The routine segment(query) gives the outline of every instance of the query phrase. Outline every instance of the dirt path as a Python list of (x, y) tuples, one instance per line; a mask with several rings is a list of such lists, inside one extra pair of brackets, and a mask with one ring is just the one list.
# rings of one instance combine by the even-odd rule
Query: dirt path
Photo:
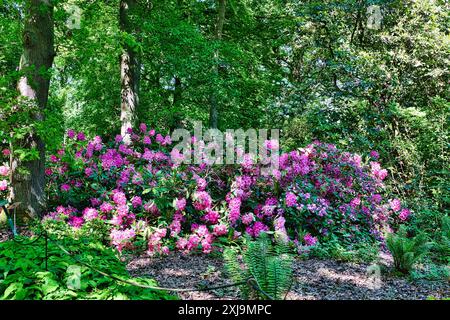
[[(317, 299), (330, 300), (353, 300), (368, 299), (372, 300), (389, 299), (425, 299), (431, 296), (437, 298), (450, 297), (450, 286), (448, 282), (423, 281), (417, 282), (412, 282), (407, 279), (390, 276), (381, 272), (381, 277), (376, 277), (377, 269), (366, 264), (345, 263), (329, 260), (309, 259), (311, 260), (296, 260), (294, 266), (295, 284), (286, 299), (299, 300)], [(143, 275), (155, 278), (161, 286), (167, 287), (190, 288), (205, 286), (214, 286), (231, 283), (224, 272), (221, 259), (203, 256), (175, 254), (162, 258), (139, 257), (134, 259), (127, 265), (132, 275), (139, 276)], [(191, 292), (178, 294), (183, 299), (189, 300), (208, 299), (238, 299), (238, 292), (233, 288), (219, 289), (212, 292)], [(391, 264), (388, 257), (381, 261), (385, 264)]]

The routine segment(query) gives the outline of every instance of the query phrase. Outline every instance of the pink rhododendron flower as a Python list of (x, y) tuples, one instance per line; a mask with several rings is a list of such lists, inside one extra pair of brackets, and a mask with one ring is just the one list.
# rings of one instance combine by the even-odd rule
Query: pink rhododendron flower
[(181, 199), (176, 199), (176, 203), (175, 205), (176, 209), (180, 211), (184, 211), (186, 206), (186, 199), (184, 198), (179, 198)]
[(244, 154), (242, 160), (241, 165), (244, 169), (249, 170), (253, 167), (253, 159), (251, 155), (252, 154)]
[(160, 134), (159, 133), (157, 134), (155, 139), (157, 143), (162, 144), (164, 141), (164, 137)]
[(161, 249), (161, 254), (166, 255), (167, 255), (171, 252), (170, 251), (169, 247), (165, 246), (164, 245)]
[(183, 238), (181, 238), (176, 242), (176, 246), (178, 250), (184, 250), (187, 246), (188, 242), (189, 241)]
[(287, 207), (292, 207), (297, 205), (297, 197), (294, 193), (288, 192), (287, 194), (286, 192), (285, 202)]
[(279, 141), (275, 139), (270, 139), (272, 140), (266, 140), (264, 143), (265, 148), (269, 150), (278, 150), (279, 148)]
[(377, 162), (370, 162), (372, 174), (380, 180), (384, 180), (384, 179), (387, 175), (387, 170), (385, 169), (381, 169), (381, 167), (379, 163)]
[(72, 139), (74, 138), (76, 134), (74, 130), (70, 129), (67, 131), (67, 134), (68, 138)]
[(175, 218), (169, 226), (170, 231), (171, 229), (171, 234), (169, 234), (173, 237), (177, 236), (181, 231), (181, 224), (180, 220), (176, 219)]
[(117, 144), (122, 142), (123, 141), (123, 137), (120, 135), (116, 135), (115, 137), (115, 141)]
[(134, 196), (131, 201), (132, 203), (133, 208), (136, 208), (142, 205), (142, 201), (141, 197), (137, 196)]
[(117, 192), (113, 194), (112, 200), (118, 205), (125, 205), (127, 201), (126, 195), (122, 192)]
[(89, 167), (87, 167), (84, 172), (86, 173), (84, 174), (88, 177), (90, 177), (92, 175), (93, 171), (93, 169)]
[(361, 203), (361, 199), (358, 197), (354, 198), (350, 201), (350, 206), (353, 208), (357, 208)]
[(129, 229), (122, 230), (112, 229), (110, 235), (112, 244), (117, 248), (120, 253), (126, 245), (127, 246), (130, 242), (136, 235), (134, 229), (131, 228)]
[(230, 221), (230, 223), (234, 224), (239, 218), (240, 217), (240, 213), (241, 199), (239, 198), (232, 198), (229, 204), (229, 213), (228, 217)]
[(391, 208), (394, 212), (398, 212), (401, 208), (401, 203), (399, 199), (394, 199), (389, 201), (389, 204)]
[(154, 215), (159, 215), (159, 210), (157, 206), (154, 202), (150, 202), (145, 204), (144, 205), (144, 209), (145, 211)]
[(80, 228), (83, 224), (84, 223), (84, 219), (82, 217), (72, 216), (71, 216), (68, 221), (69, 225), (70, 225), (75, 228)]
[(148, 136), (144, 136), (143, 141), (144, 144), (149, 145), (152, 143), (151, 138)]
[(139, 127), (141, 132), (144, 133), (146, 133), (147, 129), (147, 127), (145, 123), (141, 123)]
[(99, 208), (101, 212), (106, 213), (107, 213), (111, 212), (114, 208), (115, 207), (111, 204), (107, 202), (103, 202), (100, 206), (100, 208)]
[(312, 236), (311, 234), (307, 233), (304, 237), (303, 239), (305, 242), (307, 246), (313, 246), (317, 244), (317, 238)]
[(194, 198), (195, 198), (194, 207), (198, 210), (204, 210), (211, 207), (212, 201), (212, 200), (209, 194), (205, 191), (199, 191), (195, 193)]
[(205, 179), (199, 178), (196, 180), (197, 184), (197, 189), (200, 191), (204, 191), (207, 185), (207, 183)]
[(8, 176), (9, 174), (9, 167), (5, 166), (0, 166), (0, 175), (3, 176)]
[(219, 236), (226, 235), (228, 233), (228, 229), (226, 225), (222, 224), (218, 224), (213, 227), (213, 231), (214, 235)]
[(377, 151), (373, 150), (371, 151), (370, 152), (370, 157), (371, 157), (376, 160), (378, 160), (379, 156), (379, 153)]
[(1, 180), (0, 183), (0, 191), (3, 191), (7, 189), (8, 188), (8, 184), (7, 180)]
[(62, 184), (60, 188), (62, 190), (60, 191), (66, 192), (70, 191), (71, 188), (70, 185), (66, 184)]
[(254, 220), (254, 215), (251, 213), (246, 213), (248, 214), (244, 214), (241, 219), (242, 223), (246, 225), (250, 225)]
[(207, 215), (206, 213), (203, 217), (208, 223), (212, 224), (216, 224), (219, 220), (220, 216), (218, 212), (217, 211), (209, 210), (208, 209)]
[(83, 219), (87, 221), (92, 220), (98, 217), (98, 211), (96, 209), (92, 208), (85, 208), (83, 211)]
[(264, 232), (269, 230), (268, 226), (267, 226), (263, 223), (259, 221), (257, 221), (252, 225), (254, 226), (248, 227), (246, 228), (246, 232), (253, 237), (258, 237), (261, 232)]
[(403, 221), (407, 220), (411, 213), (410, 210), (405, 208), (406, 209), (402, 209), (401, 213), (399, 215), (399, 219)]
[(85, 140), (85, 136), (83, 132), (79, 132), (77, 135), (77, 140), (79, 141), (83, 141)]

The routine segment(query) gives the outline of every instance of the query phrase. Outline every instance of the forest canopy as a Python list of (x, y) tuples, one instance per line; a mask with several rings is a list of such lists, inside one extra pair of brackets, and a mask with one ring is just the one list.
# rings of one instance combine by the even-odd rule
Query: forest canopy
[[(314, 247), (317, 243), (347, 246), (384, 241), (391, 251), (410, 246), (424, 251), (422, 232), (439, 245), (432, 250), (435, 261), (448, 261), (448, 216), (450, 208), (449, 77), (450, 41), (450, 3), (445, 0), (35, 0), (0, 0), (0, 147), (2, 160), (0, 190), (4, 203), (15, 204), (18, 215), (65, 223), (76, 230), (92, 224), (120, 252), (143, 244), (151, 253), (166, 254), (172, 250), (212, 252), (219, 241), (230, 243), (244, 235), (257, 239), (260, 233), (271, 232), (300, 246)], [(205, 164), (180, 166), (174, 159), (185, 157), (172, 148), (171, 134), (176, 128), (192, 132), (196, 123), (217, 130), (279, 129), (279, 141), (264, 140), (264, 150), (281, 150), (279, 166), (270, 177), (262, 173), (263, 165), (253, 163), (250, 155), (237, 166), (216, 166)], [(395, 261), (397, 269), (408, 273), (420, 254), (406, 261)]]

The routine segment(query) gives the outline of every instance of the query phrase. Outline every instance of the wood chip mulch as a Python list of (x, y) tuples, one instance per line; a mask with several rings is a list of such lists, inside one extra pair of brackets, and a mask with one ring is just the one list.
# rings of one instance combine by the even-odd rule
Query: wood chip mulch
[[(450, 297), (450, 283), (444, 280), (440, 281), (411, 281), (406, 278), (397, 277), (390, 274), (387, 270), (392, 262), (390, 257), (384, 257), (379, 264), (386, 266), (379, 268), (373, 265), (313, 259), (305, 260), (296, 260), (294, 264), (295, 283), (287, 296), (287, 299), (298, 300), (416, 300), (427, 299), (428, 297), (441, 298)], [(128, 269), (133, 276), (146, 276), (156, 279), (161, 287), (190, 288), (198, 288), (232, 283), (224, 271), (222, 259), (203, 255), (185, 255), (178, 253), (173, 253), (166, 257), (152, 257), (142, 256), (134, 258), (128, 263)], [(211, 292), (189, 292), (177, 293), (182, 300), (228, 299), (240, 299), (236, 288), (217, 289)]]

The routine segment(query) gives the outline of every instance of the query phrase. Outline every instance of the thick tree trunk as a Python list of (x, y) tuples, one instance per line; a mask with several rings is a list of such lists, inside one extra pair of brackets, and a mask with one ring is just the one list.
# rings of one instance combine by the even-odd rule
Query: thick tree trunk
[[(120, 61), (121, 77), (121, 133), (126, 143), (130, 143), (130, 138), (127, 129), (133, 127), (137, 119), (139, 100), (139, 91), (140, 63), (138, 53), (126, 43), (124, 43)], [(131, 35), (134, 31), (133, 25), (131, 17), (137, 6), (137, 0), (120, 0), (120, 6), (119, 23), (121, 31)]]
[[(35, 115), (35, 121), (43, 121), (43, 112), (47, 105), (50, 79), (46, 71), (51, 68), (54, 56), (54, 38), (53, 7), (49, 1), (43, 0), (27, 0), (26, 15), (23, 33), (23, 53), (20, 64), (20, 70), (26, 74), (18, 81), (18, 90), (23, 103), (36, 103), (39, 111)], [(37, 148), (39, 155), (39, 159), (23, 162), (15, 157), (11, 157), (11, 163), (12, 173), (10, 177), (11, 181), (11, 193), (10, 197), (13, 202), (18, 202), (22, 204), (16, 209), (19, 215), (28, 214), (32, 216), (40, 216), (45, 205), (45, 146), (41, 138), (34, 132), (30, 132), (21, 144), (31, 148)], [(18, 168), (27, 169), (27, 173), (19, 172)]]
[[(223, 28), (225, 19), (226, 5), (226, 0), (219, 0), (218, 14), (215, 32), (215, 37), (218, 41), (222, 39)], [(211, 128), (217, 128), (218, 126), (219, 115), (218, 114), (218, 104), (215, 90), (213, 87), (213, 92), (210, 97), (210, 116), (209, 120)], [(220, 52), (216, 51), (214, 57), (214, 70), (215, 78), (217, 79), (219, 75), (219, 53)]]

